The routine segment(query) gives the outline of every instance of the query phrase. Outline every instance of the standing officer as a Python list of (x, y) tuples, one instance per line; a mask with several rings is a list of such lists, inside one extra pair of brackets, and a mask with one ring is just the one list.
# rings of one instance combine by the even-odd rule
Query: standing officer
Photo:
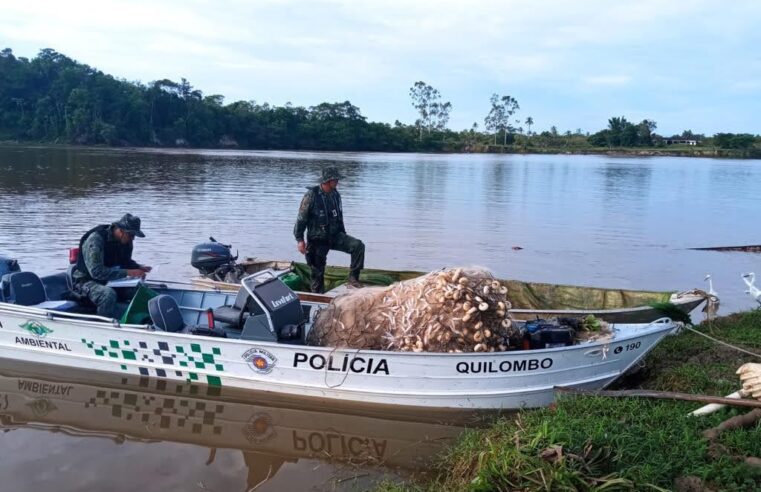
[(143, 277), (151, 271), (151, 267), (141, 265), (132, 260), (133, 243), (134, 237), (146, 237), (140, 229), (140, 218), (126, 213), (120, 220), (111, 224), (98, 225), (83, 235), (80, 241), (78, 259), (72, 274), (74, 282), (74, 290), (90, 299), (97, 307), (97, 315), (116, 318), (116, 309), (117, 295), (113, 288), (106, 286), (109, 281), (129, 277)]
[[(294, 230), (298, 251), (306, 256), (306, 260), (311, 269), (311, 292), (324, 293), (324, 273), (329, 250), (338, 250), (352, 255), (348, 283), (354, 286), (359, 286), (359, 275), (364, 266), (365, 245), (362, 241), (346, 234), (343, 219), (341, 198), (337, 188), (338, 182), (342, 177), (336, 168), (331, 167), (323, 169), (321, 182), (318, 186), (309, 187), (301, 202)], [(307, 233), (307, 242), (303, 241), (305, 229)]]

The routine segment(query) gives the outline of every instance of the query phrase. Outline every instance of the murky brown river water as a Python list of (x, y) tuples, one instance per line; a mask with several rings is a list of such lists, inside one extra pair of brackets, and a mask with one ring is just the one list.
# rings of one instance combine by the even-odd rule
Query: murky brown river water
[(383, 409), (345, 405), (329, 407), (313, 400), (283, 399), (256, 393), (91, 372), (0, 360), (0, 441), (5, 451), (0, 467), (4, 490), (99, 490), (122, 491), (205, 490), (209, 491), (256, 490), (364, 490), (379, 480), (416, 477), (424, 473), (432, 458), (466, 429), (481, 422), (473, 415)]
[[(725, 313), (752, 307), (739, 274), (761, 269), (761, 255), (688, 250), (692, 247), (760, 244), (761, 162), (680, 158), (622, 158), (585, 156), (420, 155), (211, 151), (177, 151), (0, 147), (0, 254), (17, 258), (24, 269), (47, 273), (67, 268), (67, 252), (92, 225), (117, 220), (125, 211), (141, 216), (147, 238), (136, 241), (135, 259), (159, 268), (152, 275), (155, 279), (187, 280), (194, 272), (189, 263), (191, 248), (211, 235), (236, 247), (243, 256), (300, 260), (291, 231), (304, 187), (314, 184), (323, 165), (337, 165), (347, 177), (340, 183), (348, 232), (367, 243), (367, 267), (419, 270), (466, 264), (488, 266), (498, 277), (547, 282), (656, 290), (708, 289), (703, 276), (711, 273)], [(392, 415), (369, 408), (312, 408), (304, 402), (268, 400), (258, 395), (208, 395), (180, 385), (158, 389), (154, 383), (56, 371), (50, 375), (43, 367), (0, 364), (0, 418), (5, 432), (0, 438), (5, 454), (0, 466), (4, 490), (244, 490), (258, 485), (258, 490), (364, 489), (381, 477), (425, 470), (424, 462), (459, 434), (471, 416)], [(348, 255), (331, 252), (328, 263), (348, 265)]]

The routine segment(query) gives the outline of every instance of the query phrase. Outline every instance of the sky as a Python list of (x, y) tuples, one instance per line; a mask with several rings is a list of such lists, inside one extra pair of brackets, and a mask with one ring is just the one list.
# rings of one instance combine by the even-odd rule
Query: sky
[(756, 0), (637, 1), (485, 0), (454, 1), (418, 0), (365, 1), (361, 0), (95, 0), (0, 0), (0, 47), (10, 47), (16, 56), (34, 57), (42, 48), (50, 48), (119, 78), (146, 83), (165, 78), (177, 81), (184, 77), (205, 95), (222, 94), (227, 104), (239, 100), (306, 106), (350, 100), (370, 121), (414, 123), (416, 117), (408, 89), (419, 79), (438, 89), (444, 100), (453, 103), (449, 127), (458, 131), (477, 123), (482, 129), (492, 93), (513, 96), (521, 106), (514, 118), (534, 118), (533, 132), (550, 129), (594, 132), (606, 127), (610, 116), (625, 116), (629, 121), (655, 120), (658, 133), (669, 136), (689, 129), (696, 133), (737, 132), (761, 134), (761, 4)]

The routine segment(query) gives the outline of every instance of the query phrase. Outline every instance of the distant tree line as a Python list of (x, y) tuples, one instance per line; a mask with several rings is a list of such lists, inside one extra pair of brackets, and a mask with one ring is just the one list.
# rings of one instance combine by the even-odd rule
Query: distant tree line
[(695, 134), (690, 130), (686, 130), (680, 135), (673, 135), (667, 138), (654, 132), (657, 127), (656, 122), (646, 119), (637, 124), (631, 123), (624, 116), (609, 118), (608, 127), (588, 137), (589, 144), (598, 147), (652, 147), (664, 146), (672, 142), (683, 142), (690, 141), (697, 145), (712, 145), (722, 149), (749, 149), (757, 143), (761, 145), (761, 138), (748, 134), (719, 133), (708, 139), (703, 134)]
[(710, 139), (687, 130), (681, 135), (666, 138), (655, 133), (657, 126), (653, 120), (631, 123), (623, 116), (610, 118), (607, 128), (590, 135), (580, 131), (559, 133), (555, 126), (540, 133), (532, 132), (534, 117), (528, 116), (523, 121), (527, 128), (525, 133), (520, 118), (513, 118), (521, 106), (513, 96), (492, 94), (481, 132), (476, 122), (467, 130), (453, 131), (447, 127), (453, 104), (443, 100), (439, 91), (423, 81), (416, 81), (410, 89), (411, 102), (419, 116), (413, 124), (368, 122), (359, 109), (348, 101), (331, 103), (326, 102), (310, 107), (238, 101), (226, 105), (222, 95), (205, 95), (184, 78), (177, 82), (165, 79), (146, 84), (121, 80), (73, 60), (51, 49), (44, 49), (33, 59), (15, 56), (10, 48), (0, 51), (0, 140), (116, 145), (220, 148), (399, 151), (531, 151), (535, 149), (575, 149), (659, 147), (678, 139), (694, 140), (705, 146), (761, 152), (761, 137), (748, 134), (719, 133)]
[(0, 138), (8, 139), (85, 144), (211, 147), (234, 146), (255, 149), (306, 149), (403, 151), (425, 149), (429, 141), (419, 138), (415, 126), (369, 122), (351, 102), (324, 103), (308, 108), (290, 105), (277, 106), (251, 101), (239, 101), (225, 105), (222, 95), (205, 95), (184, 79), (179, 82), (163, 79), (146, 85), (119, 80), (49, 49), (42, 50), (33, 60), (14, 56), (10, 48), (0, 52)]
[(622, 147), (653, 146), (654, 142), (654, 131), (657, 126), (654, 121), (644, 120), (640, 123), (635, 125), (627, 121), (625, 117), (614, 117), (609, 120), (609, 127), (589, 137), (589, 142), (595, 146)]
[(756, 145), (761, 144), (761, 139), (751, 134), (716, 133), (713, 138), (713, 144), (719, 148), (728, 149), (748, 149)]

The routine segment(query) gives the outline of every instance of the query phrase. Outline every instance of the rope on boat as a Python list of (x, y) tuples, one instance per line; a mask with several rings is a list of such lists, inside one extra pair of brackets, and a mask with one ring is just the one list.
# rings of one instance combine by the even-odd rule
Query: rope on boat
[[(342, 386), (348, 377), (349, 371), (348, 366), (346, 371), (343, 375), (342, 380), (338, 384), (332, 385), (328, 383), (327, 378), (329, 362), (325, 364), (324, 375), (324, 382), (326, 387), (330, 389), (336, 388)], [(328, 361), (333, 356), (338, 349), (338, 347), (334, 347), (330, 352), (328, 356)], [(357, 355), (362, 349), (356, 349), (352, 357)]]
[(741, 348), (720, 340), (710, 336), (695, 329), (689, 326), (685, 326), (684, 328), (708, 339), (712, 341), (730, 348), (748, 355), (750, 355), (761, 359), (761, 355)]
[(686, 296), (698, 296), (703, 298), (706, 302), (706, 304), (702, 310), (706, 317), (709, 321), (715, 319), (720, 305), (720, 299), (714, 292), (707, 292), (701, 289), (692, 289), (692, 290), (681, 292), (675, 295), (677, 299)]

